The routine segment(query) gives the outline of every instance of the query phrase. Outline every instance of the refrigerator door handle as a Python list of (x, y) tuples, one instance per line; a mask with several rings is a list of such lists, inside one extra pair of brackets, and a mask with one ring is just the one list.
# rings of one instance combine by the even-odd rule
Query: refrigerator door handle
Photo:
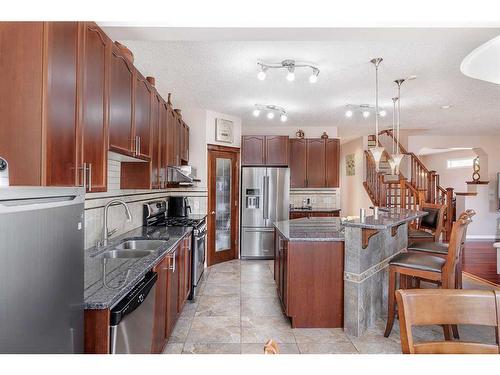
[(264, 176), (263, 179), (263, 201), (264, 199), (263, 206), (263, 216), (264, 220), (269, 218), (268, 213), (268, 209), (269, 209), (268, 205), (269, 199), (269, 180), (268, 176)]

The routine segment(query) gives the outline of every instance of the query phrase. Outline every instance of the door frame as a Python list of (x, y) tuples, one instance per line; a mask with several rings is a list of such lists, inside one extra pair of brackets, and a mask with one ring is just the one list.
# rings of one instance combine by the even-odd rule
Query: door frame
[(233, 252), (230, 259), (239, 259), (239, 216), (240, 212), (239, 208), (240, 192), (239, 188), (240, 172), (240, 149), (235, 147), (222, 146), (209, 144), (207, 147), (207, 189), (208, 193), (207, 212), (207, 267), (216, 264), (216, 259), (213, 259), (212, 253), (215, 253), (215, 239), (211, 233), (215, 233), (215, 227), (214, 216), (210, 210), (215, 201), (215, 187), (211, 185), (214, 171), (211, 167), (213, 155), (212, 152), (227, 152), (231, 153), (235, 156), (236, 160), (232, 173), (233, 176), (231, 188), (235, 195), (235, 204), (231, 206), (231, 216), (234, 223), (232, 230), (234, 241)]

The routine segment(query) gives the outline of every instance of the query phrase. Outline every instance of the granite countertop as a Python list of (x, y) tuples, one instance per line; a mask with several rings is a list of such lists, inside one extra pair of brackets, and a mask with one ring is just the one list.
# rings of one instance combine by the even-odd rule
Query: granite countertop
[(275, 222), (274, 225), (277, 230), (289, 241), (344, 241), (344, 235), (342, 229), (341, 223), (339, 218), (329, 217), (314, 217), (310, 218), (304, 218)]
[(373, 215), (366, 217), (364, 222), (361, 222), (359, 218), (352, 220), (346, 221), (342, 224), (347, 227), (356, 227), (361, 228), (381, 230), (390, 228), (406, 222), (408, 222), (427, 215), (427, 212), (400, 208), (393, 208), (388, 212), (379, 211), (378, 219), (375, 219)]
[(337, 212), (342, 211), (338, 208), (313, 208), (309, 209), (309, 208), (296, 207), (290, 209), (290, 212)]
[[(93, 248), (87, 249), (85, 255), (84, 309), (105, 309), (111, 307), (130, 291), (144, 276), (150, 270), (160, 262), (164, 256), (172, 250), (180, 240), (192, 231), (192, 227), (139, 227), (111, 240), (107, 249), (111, 248), (124, 240), (139, 239), (148, 239), (167, 240), (167, 242), (152, 254), (142, 258), (132, 258), (104, 259), (93, 256), (106, 250)], [(106, 286), (103, 279), (104, 266), (106, 270), (105, 275)], [(130, 268), (130, 274), (125, 282), (126, 274)]]

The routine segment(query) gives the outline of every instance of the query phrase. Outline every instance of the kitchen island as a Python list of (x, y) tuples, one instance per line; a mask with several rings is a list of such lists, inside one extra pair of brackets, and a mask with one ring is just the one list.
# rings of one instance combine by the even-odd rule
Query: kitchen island
[(339, 218), (307, 218), (275, 222), (275, 278), (284, 312), (290, 318), (293, 327), (307, 327), (324, 328), (343, 327), (346, 332), (353, 336), (359, 336), (384, 313), (387, 299), (387, 269), (390, 259), (407, 248), (407, 231), (408, 223), (425, 215), (425, 212), (402, 209), (392, 209), (388, 212), (381, 212), (376, 220), (373, 216), (368, 216), (364, 221), (354, 220), (341, 222)]

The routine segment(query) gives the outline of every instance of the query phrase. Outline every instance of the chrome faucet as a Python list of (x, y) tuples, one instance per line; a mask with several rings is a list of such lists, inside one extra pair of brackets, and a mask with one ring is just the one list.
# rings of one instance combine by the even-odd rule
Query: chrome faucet
[(117, 228), (110, 231), (108, 229), (108, 210), (110, 206), (118, 205), (122, 205), (124, 207), (127, 218), (127, 222), (131, 221), (132, 217), (128, 206), (125, 202), (121, 200), (115, 199), (108, 202), (104, 209), (103, 235), (102, 240), (98, 242), (97, 246), (98, 248), (107, 246), (109, 237), (117, 231)]

